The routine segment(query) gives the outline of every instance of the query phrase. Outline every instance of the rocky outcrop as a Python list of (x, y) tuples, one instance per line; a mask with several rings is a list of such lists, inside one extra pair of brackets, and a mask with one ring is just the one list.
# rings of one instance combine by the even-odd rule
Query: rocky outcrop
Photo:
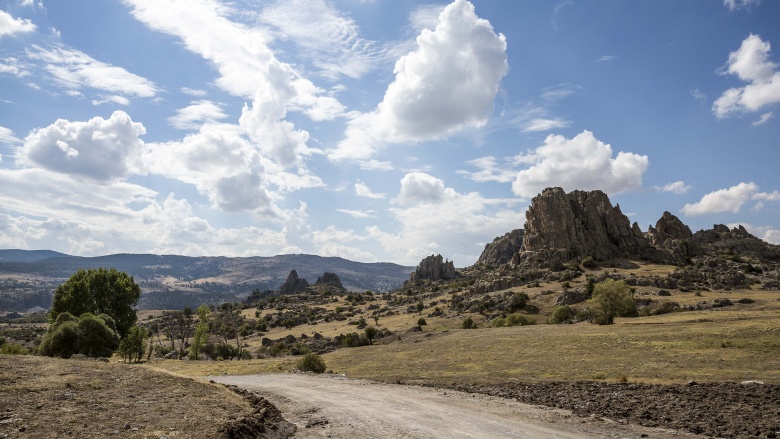
[(284, 284), (277, 290), (277, 294), (282, 295), (292, 294), (304, 291), (305, 289), (309, 287), (309, 283), (304, 279), (298, 277), (296, 270), (291, 270)]
[(526, 212), (526, 221), (524, 229), (522, 260), (529, 256), (544, 260), (551, 264), (560, 263), (576, 258), (588, 256), (600, 261), (631, 255), (642, 255), (647, 253), (650, 247), (648, 240), (643, 237), (637, 236), (628, 219), (621, 211), (619, 205), (613, 207), (607, 195), (601, 191), (573, 191), (567, 195), (561, 188), (547, 188), (539, 195), (533, 198), (532, 203)]
[(492, 242), (486, 245), (477, 262), (478, 265), (481, 264), (489, 268), (495, 268), (503, 264), (510, 262), (515, 254), (523, 250), (523, 243), (524, 229), (516, 229), (500, 237), (495, 238)]
[(662, 216), (656, 223), (655, 227), (650, 226), (646, 236), (652, 246), (666, 254), (665, 262), (672, 262), (678, 264), (684, 264), (688, 262), (690, 258), (701, 253), (700, 247), (691, 239), (693, 235), (689, 227), (683, 223), (680, 219), (666, 210)]
[(344, 290), (344, 288), (339, 278), (335, 273), (326, 272), (315, 281), (315, 287), (318, 286), (332, 287), (337, 289)]
[(423, 259), (419, 264), (415, 272), (411, 276), (409, 280), (413, 282), (419, 280), (430, 280), (434, 281), (441, 280), (450, 280), (455, 278), (457, 274), (455, 270), (454, 263), (451, 261), (445, 261), (441, 255), (432, 255)]
[(770, 244), (752, 235), (741, 225), (732, 229), (724, 225), (714, 225), (712, 229), (699, 231), (694, 234), (692, 239), (696, 245), (700, 246), (705, 253), (710, 253), (733, 252), (738, 255), (755, 257), (762, 260), (780, 261), (780, 246)]

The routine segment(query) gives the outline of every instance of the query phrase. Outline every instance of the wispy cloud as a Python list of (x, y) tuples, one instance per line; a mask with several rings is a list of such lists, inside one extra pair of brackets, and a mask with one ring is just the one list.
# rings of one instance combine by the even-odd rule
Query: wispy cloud
[(344, 213), (353, 217), (361, 219), (366, 218), (375, 218), (374, 212), (376, 211), (372, 210), (365, 211), (357, 210), (341, 209), (337, 209), (338, 212)]
[(42, 68), (49, 73), (56, 83), (67, 89), (77, 89), (86, 87), (115, 94), (148, 98), (156, 96), (159, 91), (158, 85), (147, 79), (129, 72), (123, 68), (99, 61), (81, 51), (61, 45), (57, 45), (47, 48), (35, 45), (25, 51), (27, 58), (42, 63)]
[(773, 118), (774, 114), (773, 112), (769, 112), (760, 116), (759, 120), (756, 121), (751, 124), (754, 126), (759, 126), (763, 125)]
[(617, 56), (615, 55), (604, 55), (593, 61), (596, 62), (604, 62), (611, 61), (617, 58)]

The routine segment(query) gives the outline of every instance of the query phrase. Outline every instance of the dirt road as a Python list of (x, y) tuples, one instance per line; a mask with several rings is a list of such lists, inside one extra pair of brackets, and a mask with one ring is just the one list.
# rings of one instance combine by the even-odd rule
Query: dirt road
[(208, 377), (217, 382), (234, 385), (257, 392), (275, 404), (282, 411), (284, 418), (298, 426), (297, 438), (345, 438), (349, 437), (372, 438), (554, 438), (581, 439), (598, 437), (621, 438), (694, 438), (699, 436), (666, 430), (628, 426), (598, 418), (578, 418), (567, 411), (533, 406), (506, 399), (460, 392), (401, 385), (383, 384), (334, 376), (315, 376), (303, 374), (280, 374)]

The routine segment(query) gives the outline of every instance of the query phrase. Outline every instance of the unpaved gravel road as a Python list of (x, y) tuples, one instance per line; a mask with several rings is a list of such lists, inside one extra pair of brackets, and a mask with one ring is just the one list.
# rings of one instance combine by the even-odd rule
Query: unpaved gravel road
[(579, 418), (564, 410), (533, 406), (502, 398), (414, 386), (383, 384), (334, 376), (315, 376), (303, 374), (278, 374), (207, 377), (217, 382), (234, 385), (260, 394), (276, 405), (287, 420), (297, 425), (296, 438), (476, 438), (484, 439), (501, 438), (550, 438), (581, 439), (598, 437), (613, 438), (696, 438), (701, 436), (666, 430), (624, 425), (600, 418)]

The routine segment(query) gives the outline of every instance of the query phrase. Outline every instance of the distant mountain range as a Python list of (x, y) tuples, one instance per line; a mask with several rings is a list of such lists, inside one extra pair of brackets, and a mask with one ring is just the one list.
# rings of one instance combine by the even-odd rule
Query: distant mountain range
[(275, 290), (283, 283), (291, 270), (295, 269), (299, 275), (312, 283), (326, 271), (337, 274), (346, 289), (359, 291), (385, 292), (400, 287), (415, 268), (389, 263), (360, 263), (336, 257), (323, 257), (306, 254), (240, 258), (220, 257), (191, 257), (171, 255), (131, 254), (119, 254), (96, 257), (78, 257), (47, 250), (0, 250), (0, 311), (22, 311), (37, 306), (49, 308), (55, 288), (78, 270), (99, 267), (114, 268), (132, 275), (141, 288), (143, 293), (138, 307), (142, 309), (181, 309), (187, 306), (196, 307), (203, 303), (212, 304), (240, 300), (255, 290)]

